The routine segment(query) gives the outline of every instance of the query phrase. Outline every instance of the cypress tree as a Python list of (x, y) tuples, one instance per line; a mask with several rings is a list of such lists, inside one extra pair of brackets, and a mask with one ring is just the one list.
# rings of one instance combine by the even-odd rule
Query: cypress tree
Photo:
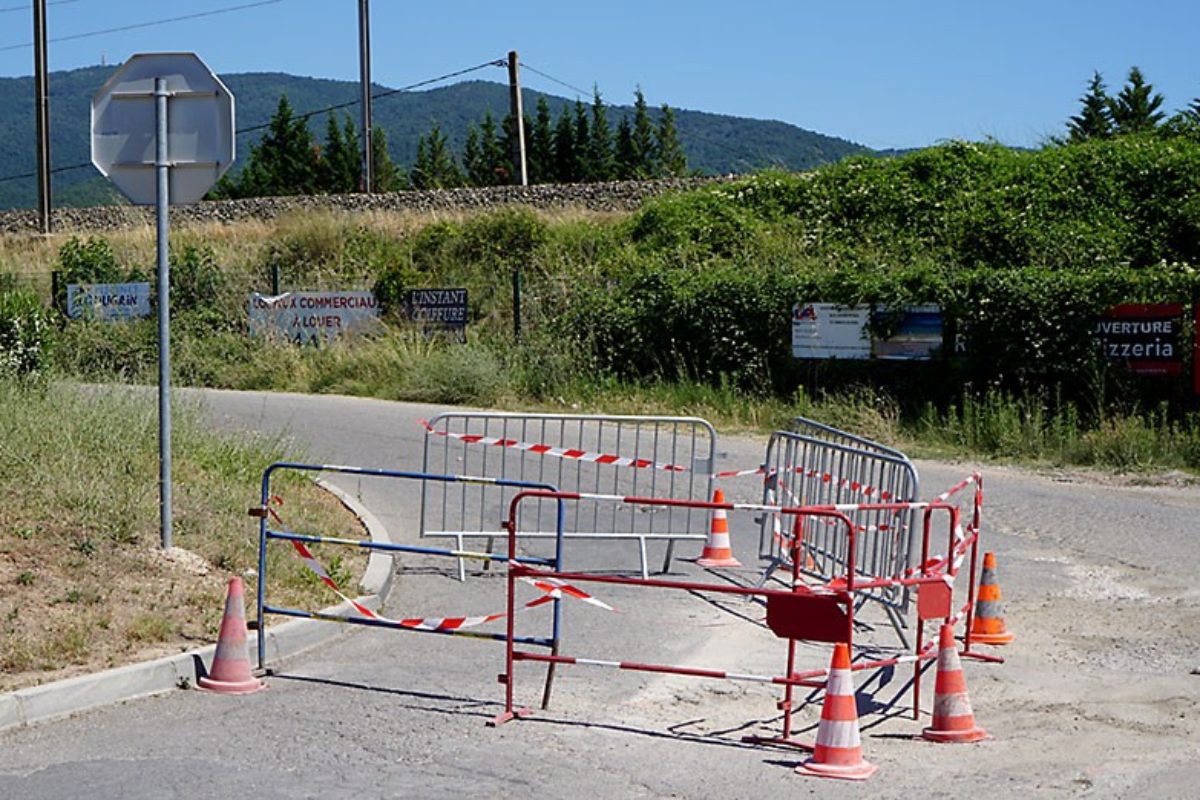
[(1084, 96), (1080, 98), (1081, 110), (1079, 114), (1070, 118), (1068, 125), (1069, 142), (1076, 143), (1096, 138), (1107, 138), (1112, 135), (1113, 129), (1112, 115), (1109, 106), (1110, 101), (1100, 73), (1095, 71)]
[[(372, 189), (376, 192), (392, 192), (401, 189), (405, 182), (403, 174), (391, 159), (388, 149), (386, 134), (380, 126), (373, 126), (372, 131), (371, 158), (373, 185)], [(356, 170), (361, 180), (361, 165)]]
[(1146, 82), (1139, 68), (1135, 66), (1130, 71), (1127, 82), (1117, 97), (1109, 99), (1109, 108), (1116, 132), (1120, 134), (1131, 134), (1156, 131), (1165, 114), (1159, 110), (1163, 102), (1162, 95), (1154, 91), (1152, 85)]
[(498, 135), (495, 118), (489, 109), (485, 115), (480, 127), (480, 146), (482, 162), (487, 173), (485, 181), (479, 185), (489, 186), (507, 183), (507, 177), (509, 173), (508, 160)]
[(656, 174), (661, 177), (681, 177), (687, 173), (687, 159), (679, 140), (673, 111), (666, 103), (661, 108), (662, 112), (656, 132)]
[(588, 149), (589, 179), (593, 181), (602, 181), (611, 180), (615, 173), (612, 132), (607, 117), (607, 111), (601, 97), (598, 87), (594, 86), (593, 101), (591, 107), (590, 132)]
[(632, 136), (632, 142), (637, 164), (635, 173), (638, 178), (648, 178), (654, 174), (655, 133), (653, 124), (650, 118), (646, 101), (640, 86), (635, 89), (635, 109)]
[(554, 135), (554, 167), (553, 171), (554, 179), (560, 183), (570, 183), (579, 179), (576, 171), (578, 162), (575, 151), (575, 135), (571, 117), (566, 106), (563, 106), (557, 122)]
[(546, 98), (543, 96), (538, 98), (535, 120), (529, 135), (528, 166), (530, 183), (546, 183), (554, 178), (553, 149), (554, 132), (552, 126), (550, 109)]
[(472, 186), (486, 186), (488, 177), (480, 145), (480, 134), (478, 128), (472, 123), (468, 128), (462, 159), (466, 182)]
[(640, 162), (634, 144), (632, 127), (627, 116), (623, 115), (618, 123), (616, 135), (615, 152), (616, 177), (622, 180), (628, 180), (638, 177)]
[(252, 151), (252, 161), (257, 153), (262, 168), (260, 176), (264, 184), (260, 189), (261, 194), (274, 195), (312, 194), (317, 190), (318, 151), (305, 119), (295, 117), (286, 95), (281, 96), (276, 112), (271, 121), (268, 129), (256, 151)]
[(336, 116), (331, 114), (327, 121), (326, 136), (319, 164), (319, 186), (322, 191), (330, 193), (349, 193), (358, 191), (361, 179), (361, 161), (359, 157), (357, 145), (358, 138), (356, 129), (352, 120), (347, 115), (340, 126)]
[(574, 165), (573, 169), (574, 181), (584, 182), (589, 180), (592, 173), (590, 158), (590, 134), (589, 113), (587, 108), (580, 99), (576, 99), (574, 106), (574, 119), (573, 123), (574, 143)]

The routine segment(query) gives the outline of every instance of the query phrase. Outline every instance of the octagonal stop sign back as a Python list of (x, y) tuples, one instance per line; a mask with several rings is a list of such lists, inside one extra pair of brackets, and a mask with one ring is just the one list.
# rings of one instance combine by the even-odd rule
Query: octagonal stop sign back
[(156, 79), (163, 78), (167, 95), (167, 130), (170, 204), (197, 203), (233, 162), (235, 149), (234, 102), (232, 94), (199, 57), (191, 53), (152, 53), (134, 55), (109, 79), (93, 98), (91, 112), (91, 144), (93, 164), (134, 204), (149, 205), (156, 203)]

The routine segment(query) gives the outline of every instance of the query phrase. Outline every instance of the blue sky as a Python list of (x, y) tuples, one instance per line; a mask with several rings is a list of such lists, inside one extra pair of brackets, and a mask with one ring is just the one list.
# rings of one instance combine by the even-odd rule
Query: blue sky
[[(777, 0), (573, 3), (568, 0), (516, 2), (371, 0), (374, 80), (395, 88), (485, 62), (517, 48), (525, 64), (585, 91), (595, 83), (609, 102), (628, 103), (639, 83), (652, 104), (783, 121), (878, 148), (919, 146), (950, 138), (994, 138), (1013, 145), (1034, 145), (1062, 130), (1094, 69), (1100, 70), (1114, 94), (1136, 64), (1174, 110), (1200, 95), (1200, 2), (1179, 0), (1046, 0), (897, 2)], [(357, 0), (281, 0), (212, 16), (53, 43), (53, 39), (250, 4), (256, 0), (48, 0), (51, 70), (122, 61), (135, 52), (189, 50), (200, 54), (217, 73), (267, 70), (357, 81)], [(0, 0), (0, 77), (32, 74), (32, 20), (28, 0)], [(573, 97), (573, 91), (527, 70), (522, 81), (532, 88)], [(471, 76), (503, 82), (505, 71), (491, 67)]]

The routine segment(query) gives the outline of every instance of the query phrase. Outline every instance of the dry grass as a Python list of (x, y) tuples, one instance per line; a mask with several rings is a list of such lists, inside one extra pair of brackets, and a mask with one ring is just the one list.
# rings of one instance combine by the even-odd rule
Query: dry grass
[[(272, 442), (235, 442), (203, 430), (185, 407), (177, 410), (174, 446), (174, 550), (163, 552), (158, 532), (157, 451), (154, 402), (110, 392), (84, 393), (70, 386), (21, 387), (0, 383), (0, 486), (6, 501), (0, 505), (0, 691), (16, 688), (197, 647), (216, 640), (228, 578), (245, 576), (249, 597), (256, 591), (257, 525), (245, 513), (257, 500), (262, 469), (280, 454)], [(361, 539), (362, 528), (340, 503), (305, 480), (280, 481), (289, 527), (302, 532)], [(319, 609), (337, 599), (313, 578), (287, 547), (273, 547), (269, 553), (270, 602)], [(317, 555), (350, 593), (355, 591), (366, 562), (363, 553), (327, 547)]]

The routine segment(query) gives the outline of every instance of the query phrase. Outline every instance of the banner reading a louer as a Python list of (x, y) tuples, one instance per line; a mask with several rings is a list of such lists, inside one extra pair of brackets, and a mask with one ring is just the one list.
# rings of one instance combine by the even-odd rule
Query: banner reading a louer
[(380, 329), (380, 303), (371, 291), (344, 291), (310, 292), (296, 291), (274, 296), (252, 293), (249, 298), (249, 328), (251, 335), (281, 339), (304, 344), (310, 343), (331, 342), (343, 334), (372, 332)]
[(115, 284), (67, 284), (67, 311), (70, 318), (76, 319), (84, 317), (103, 320), (112, 320), (149, 317), (151, 313), (150, 296), (150, 284), (144, 282)]

